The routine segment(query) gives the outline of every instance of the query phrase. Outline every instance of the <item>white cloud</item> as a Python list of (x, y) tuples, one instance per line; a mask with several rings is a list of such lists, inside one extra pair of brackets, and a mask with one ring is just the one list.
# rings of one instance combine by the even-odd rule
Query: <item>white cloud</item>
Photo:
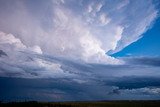
[(0, 42), (1, 48), (3, 48), (2, 45), (10, 45), (15, 48), (21, 48), (22, 49), (27, 47), (24, 45), (23, 44), (20, 40), (21, 39), (16, 38), (11, 34), (7, 34), (3, 32), (0, 31)]
[(108, 24), (111, 20), (112, 19), (108, 18), (106, 14), (102, 13), (99, 17), (99, 20), (102, 26)]
[[(38, 2), (39, 4), (35, 9), (31, 2), (31, 4), (26, 5), (26, 2), (22, 1), (17, 1), (10, 6), (0, 6), (0, 30), (5, 32), (9, 32), (15, 35), (15, 38), (18, 38), (29, 51), (31, 50), (40, 53), (49, 54), (55, 56), (68, 57), (66, 58), (76, 59), (94, 62), (104, 62), (110, 64), (118, 63), (118, 59), (113, 58), (105, 54), (111, 50), (113, 53), (118, 51), (122, 49), (126, 46), (140, 38), (140, 35), (144, 33), (155, 19), (157, 15), (157, 10), (156, 10), (152, 1), (147, 1), (147, 3), (143, 3), (142, 4), (143, 0), (137, 5), (136, 1), (133, 1), (133, 3), (127, 3), (130, 1), (126, 1), (120, 8), (126, 7), (123, 9), (113, 9), (109, 7), (119, 7), (116, 5), (122, 3), (115, 1), (111, 2), (113, 3), (101, 1), (82, 1), (81, 3), (70, 0), (68, 1), (60, 0), (62, 1), (58, 1)], [(0, 3), (2, 4), (6, 4), (10, 2), (6, 1), (6, 3)], [(144, 8), (139, 11), (134, 11), (139, 9)], [(87, 7), (88, 10), (81, 7)]]
[(42, 54), (43, 53), (40, 47), (35, 45), (36, 46), (30, 47), (29, 46), (29, 50), (30, 50), (39, 54)]
[[(152, 4), (152, 1), (147, 1), (145, 6), (144, 4), (143, 6), (144, 1), (139, 2), (139, 5), (137, 5), (137, 2), (133, 3), (127, 6), (129, 7), (130, 5), (133, 6), (134, 6), (134, 8), (130, 8), (130, 12), (127, 16), (123, 16), (126, 17), (124, 21), (124, 26), (123, 24), (124, 28), (123, 34), (121, 38), (121, 39), (117, 45), (115, 50), (112, 52), (114, 53), (121, 50), (125, 47), (141, 38), (142, 36), (143, 38), (142, 34), (146, 32), (150, 27), (157, 17), (157, 13), (159, 12), (155, 9), (153, 2)], [(127, 18), (129, 17), (132, 17), (132, 19)], [(143, 8), (143, 9), (140, 8), (144, 7)]]
[(156, 87), (145, 87), (143, 88), (131, 89), (121, 90), (121, 92), (133, 94), (138, 94), (151, 95), (159, 95), (160, 93), (160, 88)]
[(42, 54), (42, 51), (40, 47), (38, 46), (28, 47), (22, 43), (20, 39), (16, 38), (15, 36), (11, 34), (7, 34), (1, 31), (0, 32), (0, 48), (8, 53), (13, 54), (12, 51), (18, 52), (19, 51), (29, 51), (37, 53)]
[(120, 9), (124, 7), (129, 4), (130, 1), (128, 0), (123, 0), (122, 2), (118, 4), (117, 9)]
[(90, 13), (92, 12), (93, 8), (93, 3), (90, 3), (87, 8), (87, 12)]
[(104, 3), (105, 2), (99, 1), (101, 2), (96, 2), (92, 1), (88, 4), (87, 8), (87, 12), (93, 15), (94, 15), (99, 12), (100, 12), (102, 7), (103, 7)]
[(96, 11), (99, 12), (103, 6), (105, 4), (100, 3), (96, 5)]

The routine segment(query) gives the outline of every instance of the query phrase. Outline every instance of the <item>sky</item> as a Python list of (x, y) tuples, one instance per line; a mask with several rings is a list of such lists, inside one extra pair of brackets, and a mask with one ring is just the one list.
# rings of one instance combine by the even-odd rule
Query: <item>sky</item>
[(118, 52), (111, 55), (112, 56), (117, 57), (132, 56), (141, 57), (139, 56), (152, 57), (159, 57), (160, 53), (159, 47), (160, 45), (160, 41), (159, 43), (160, 38), (159, 34), (160, 28), (159, 29), (160, 23), (160, 19), (157, 19), (153, 27), (145, 33), (143, 34), (143, 38), (142, 38), (126, 47), (122, 50)]
[(160, 100), (160, 40), (160, 20), (159, 18), (160, 4), (159, 0), (78, 0), (0, 0), (0, 96), (0, 100), (3, 101), (53, 101), (77, 101), (100, 100)]

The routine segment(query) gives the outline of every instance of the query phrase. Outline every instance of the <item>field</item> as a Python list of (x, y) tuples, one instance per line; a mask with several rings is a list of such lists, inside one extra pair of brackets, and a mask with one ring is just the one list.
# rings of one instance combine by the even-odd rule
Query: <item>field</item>
[(93, 102), (58, 102), (50, 103), (52, 102), (47, 103), (43, 102), (37, 102), (33, 101), (31, 102), (16, 102), (4, 103), (0, 103), (0, 107), (160, 107), (160, 101), (109, 101)]

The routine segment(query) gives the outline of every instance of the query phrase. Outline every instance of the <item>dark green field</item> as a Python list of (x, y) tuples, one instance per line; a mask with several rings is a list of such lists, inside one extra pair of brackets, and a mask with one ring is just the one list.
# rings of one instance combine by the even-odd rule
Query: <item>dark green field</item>
[(0, 107), (160, 107), (160, 101), (103, 101), (99, 102), (60, 102), (50, 103), (34, 102), (16, 102), (4, 103), (0, 103)]

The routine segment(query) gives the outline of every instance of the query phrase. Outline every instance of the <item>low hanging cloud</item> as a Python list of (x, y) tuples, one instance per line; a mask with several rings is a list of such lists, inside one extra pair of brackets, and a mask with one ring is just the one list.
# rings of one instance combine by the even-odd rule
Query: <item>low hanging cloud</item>
[(8, 0), (9, 1), (2, 0), (0, 4), (0, 31), (7, 34), (11, 33), (17, 39), (23, 43), (27, 48), (30, 47), (29, 49), (42, 53), (52, 55), (82, 60), (88, 62), (102, 63), (111, 64), (116, 64), (123, 63), (119, 60), (114, 58), (107, 55), (108, 52), (113, 53), (118, 51), (122, 49), (129, 44), (138, 40), (141, 36), (149, 27), (156, 18), (158, 12), (155, 7), (152, 0), (148, 0), (147, 2), (142, 0), (138, 4), (136, 3), (140, 1), (131, 1), (127, 0), (123, 2), (117, 1), (87, 1), (83, 0), (75, 1), (70, 0), (68, 1), (62, 0), (46, 1), (48, 2), (42, 0), (38, 1), (24, 0), (18, 0), (14, 1)]

